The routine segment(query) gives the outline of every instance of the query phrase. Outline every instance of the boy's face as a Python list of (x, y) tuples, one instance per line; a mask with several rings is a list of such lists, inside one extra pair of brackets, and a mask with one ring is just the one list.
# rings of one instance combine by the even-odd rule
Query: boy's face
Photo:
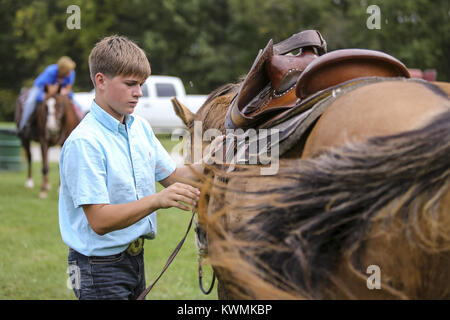
[(143, 95), (141, 86), (144, 81), (136, 76), (124, 76), (120, 75), (110, 78), (100, 73), (96, 74), (96, 103), (115, 118), (122, 122), (125, 115), (128, 115), (132, 113), (140, 97)]

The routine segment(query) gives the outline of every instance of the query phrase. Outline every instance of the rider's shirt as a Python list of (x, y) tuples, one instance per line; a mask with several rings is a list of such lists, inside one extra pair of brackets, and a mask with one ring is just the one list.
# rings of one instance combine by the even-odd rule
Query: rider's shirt
[[(45, 94), (44, 89), (45, 85), (54, 84), (58, 83), (58, 68), (57, 64), (52, 64), (47, 67), (34, 81), (34, 86), (39, 87), (40, 91), (37, 97), (37, 101), (41, 102), (44, 100)], [(63, 78), (61, 84), (62, 87), (69, 85), (73, 85), (75, 78), (75, 72), (76, 71), (72, 70), (69, 75)], [(73, 95), (72, 90), (69, 95), (72, 98)]]

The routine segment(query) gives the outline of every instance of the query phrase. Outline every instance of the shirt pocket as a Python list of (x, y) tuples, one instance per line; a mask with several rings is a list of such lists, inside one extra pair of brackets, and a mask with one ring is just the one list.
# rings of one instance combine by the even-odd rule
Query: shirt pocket
[(142, 146), (139, 151), (140, 156), (142, 161), (143, 169), (147, 176), (148, 174), (153, 181), (154, 179), (155, 169), (156, 153), (153, 147), (147, 142), (142, 144)]
[(118, 155), (114, 164), (110, 163), (108, 170), (109, 171), (108, 178), (108, 188), (110, 195), (111, 203), (125, 203), (131, 201), (136, 200), (136, 190), (133, 172), (131, 167), (131, 163), (125, 159), (121, 159)]

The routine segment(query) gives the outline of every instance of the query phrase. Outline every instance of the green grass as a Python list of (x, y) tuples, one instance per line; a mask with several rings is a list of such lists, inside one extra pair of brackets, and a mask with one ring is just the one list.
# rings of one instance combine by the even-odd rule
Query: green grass
[(16, 124), (13, 122), (0, 122), (0, 128), (16, 128)]
[[(47, 199), (39, 199), (39, 192), (41, 181), (41, 163), (33, 162), (35, 189), (24, 189), (26, 175), (24, 162), (22, 172), (0, 172), (0, 299), (75, 299), (72, 290), (67, 288), (67, 247), (61, 240), (58, 221), (58, 194), (59, 176), (57, 163), (51, 163), (49, 176), (52, 188)], [(197, 264), (197, 253), (194, 242), (194, 233), (192, 229), (182, 249), (169, 268), (146, 299), (217, 299), (216, 289), (208, 296), (203, 295), (198, 287)], [(151, 284), (161, 270), (172, 251), (185, 233), (191, 213), (172, 208), (158, 211), (158, 234), (156, 239), (145, 242), (145, 260), (147, 285)], [(163, 136), (159, 139), (169, 151), (177, 142), (170, 141), (170, 137)], [(211, 280), (210, 267), (205, 267), (205, 282), (207, 286)], [(158, 183), (158, 191), (162, 188)]]

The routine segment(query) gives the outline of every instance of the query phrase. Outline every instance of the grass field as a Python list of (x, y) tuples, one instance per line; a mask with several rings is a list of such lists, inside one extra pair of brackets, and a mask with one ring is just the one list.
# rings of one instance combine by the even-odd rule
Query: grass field
[[(61, 240), (58, 222), (58, 192), (59, 176), (57, 163), (51, 163), (49, 176), (52, 186), (48, 199), (43, 200), (39, 199), (39, 191), (41, 180), (41, 163), (33, 162), (35, 189), (24, 189), (25, 177), (25, 162), (21, 172), (0, 172), (0, 299), (75, 299), (73, 292), (67, 286), (67, 247)], [(147, 297), (149, 299), (217, 299), (216, 289), (208, 296), (203, 295), (198, 287), (197, 266), (197, 253), (194, 243), (194, 233), (192, 229), (182, 249), (169, 268)], [(158, 210), (158, 234), (155, 240), (146, 241), (145, 252), (146, 280), (148, 285), (156, 278), (174, 248), (185, 233), (190, 217), (189, 213), (176, 209)], [(169, 151), (176, 142), (171, 141), (168, 136), (161, 136), (160, 140)], [(210, 267), (204, 267), (206, 286), (211, 280)], [(158, 191), (162, 187), (158, 183)]]

